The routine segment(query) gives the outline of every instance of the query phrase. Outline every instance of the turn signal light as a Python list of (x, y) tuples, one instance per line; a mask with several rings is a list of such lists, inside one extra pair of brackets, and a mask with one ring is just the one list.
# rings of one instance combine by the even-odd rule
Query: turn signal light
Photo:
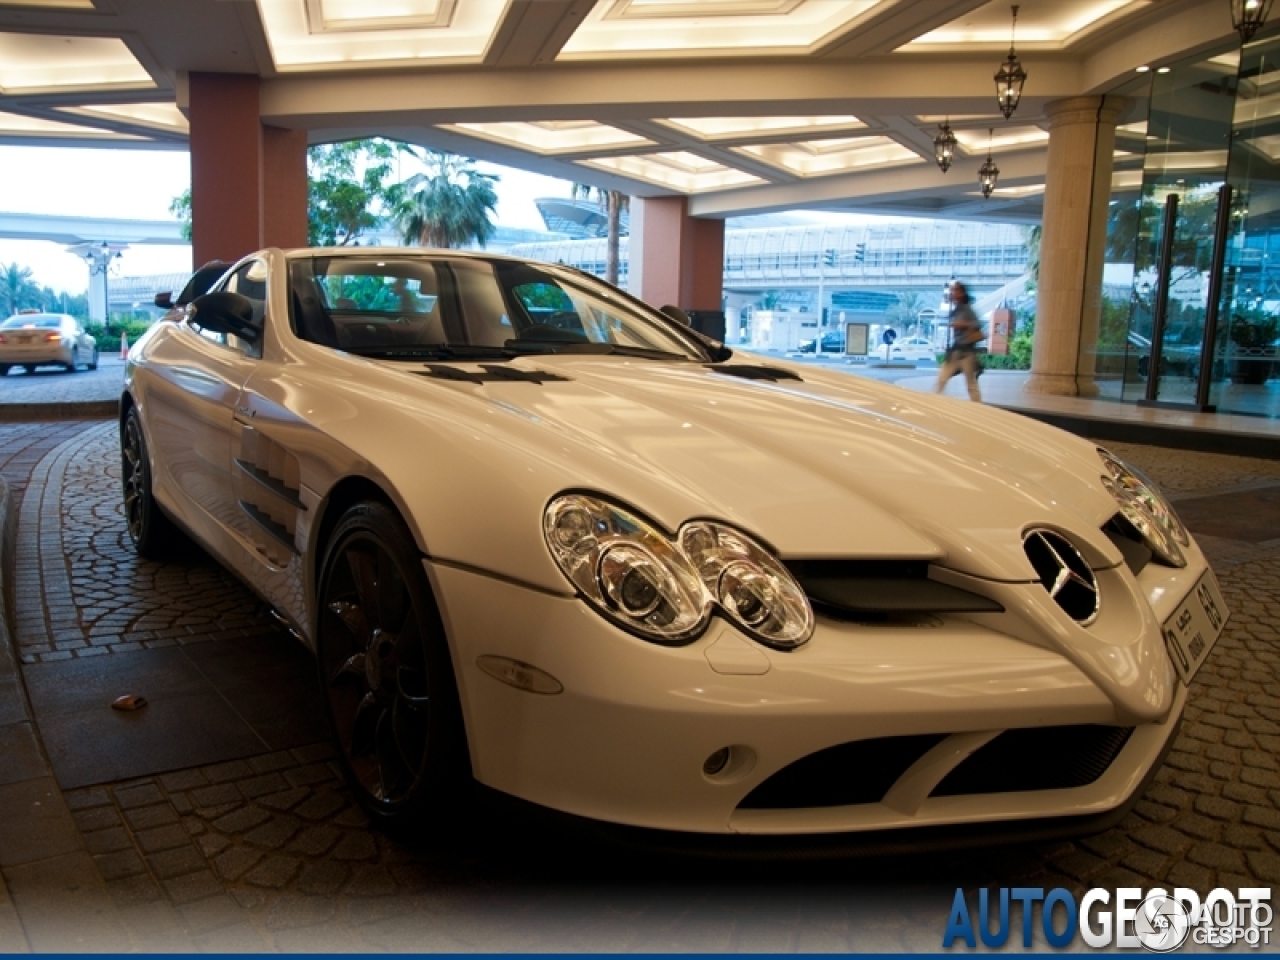
[(62, 338), (60, 333), (53, 332), (45, 334), (45, 342), (59, 342)]

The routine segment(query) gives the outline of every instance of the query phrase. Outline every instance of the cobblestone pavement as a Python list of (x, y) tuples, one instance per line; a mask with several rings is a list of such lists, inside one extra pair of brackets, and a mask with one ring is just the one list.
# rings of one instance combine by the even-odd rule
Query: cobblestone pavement
[(97, 370), (92, 371), (80, 368), (73, 375), (55, 367), (40, 367), (33, 373), (26, 373), (20, 368), (13, 369), (6, 376), (0, 377), (0, 404), (21, 404), (38, 403), (45, 404), (118, 400), (122, 392), (124, 371), (124, 361), (115, 355), (102, 355)]
[[(1273, 541), (1203, 537), (1233, 613), (1226, 633), (1193, 684), (1184, 723), (1169, 759), (1134, 811), (1116, 829), (1082, 840), (1029, 844), (972, 854), (922, 855), (831, 864), (706, 864), (602, 848), (524, 817), (492, 814), (478, 823), (436, 825), (434, 840), (398, 841), (370, 830), (341, 781), (324, 742), (65, 792), (95, 866), (135, 943), (149, 949), (404, 950), (815, 951), (938, 949), (954, 887), (997, 886), (1187, 886), (1199, 889), (1280, 884), (1280, 646), (1280, 536)], [(160, 565), (136, 559), (124, 544), (113, 427), (58, 425), (74, 435), (45, 455), (32, 472), (19, 527), (19, 570), (39, 569), (40, 582), (19, 581), (20, 598), (56, 583), (69, 599), (45, 604), (39, 625), (21, 600), (23, 662), (71, 663), (97, 650), (124, 652), (166, 642), (212, 642), (223, 631), (270, 631), (262, 605), (205, 557)], [(1238, 492), (1280, 490), (1280, 462), (1110, 443), (1109, 447), (1150, 473), (1189, 509)], [(28, 933), (37, 949), (58, 947), (57, 934)], [(10, 457), (5, 475), (19, 474), (29, 461)], [(12, 436), (0, 428), (0, 465)]]

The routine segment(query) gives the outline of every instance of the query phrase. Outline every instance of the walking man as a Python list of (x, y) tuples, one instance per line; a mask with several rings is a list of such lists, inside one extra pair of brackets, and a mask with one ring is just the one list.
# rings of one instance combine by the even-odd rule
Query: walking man
[(952, 310), (950, 325), (951, 331), (951, 344), (940, 367), (935, 392), (941, 393), (950, 379), (957, 373), (963, 372), (971, 401), (980, 402), (981, 397), (978, 385), (979, 362), (976, 350), (978, 345), (985, 337), (977, 317), (970, 305), (970, 299), (963, 284), (957, 281), (951, 283), (950, 294)]

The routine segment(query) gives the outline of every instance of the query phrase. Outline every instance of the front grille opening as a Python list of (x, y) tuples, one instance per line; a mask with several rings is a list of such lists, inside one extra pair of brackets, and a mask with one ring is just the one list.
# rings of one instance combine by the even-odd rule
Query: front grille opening
[(788, 560), (785, 564), (817, 610), (834, 619), (858, 622), (927, 622), (933, 614), (964, 612), (1003, 612), (1003, 607), (991, 598), (930, 579), (928, 561), (876, 560)]
[(738, 806), (742, 809), (794, 809), (839, 806), (880, 802), (888, 790), (911, 765), (946, 737), (942, 734), (878, 738), (847, 743), (824, 749), (794, 762), (775, 773), (755, 788)]
[(1120, 551), (1129, 570), (1136, 576), (1154, 559), (1154, 553), (1147, 545), (1142, 535), (1132, 523), (1121, 513), (1117, 513), (1101, 528), (1103, 532)]
[(1034, 530), (1024, 539), (1024, 551), (1041, 583), (1061, 609), (1075, 621), (1087, 625), (1096, 617), (1099, 607), (1099, 598), (1096, 579), (1091, 569), (1079, 552), (1065, 537), (1048, 530)]
[(1006, 730), (973, 753), (947, 775), (932, 792), (933, 797), (1061, 789), (1085, 786), (1093, 783), (1103, 775), (1126, 744), (1134, 728), (1087, 724)]

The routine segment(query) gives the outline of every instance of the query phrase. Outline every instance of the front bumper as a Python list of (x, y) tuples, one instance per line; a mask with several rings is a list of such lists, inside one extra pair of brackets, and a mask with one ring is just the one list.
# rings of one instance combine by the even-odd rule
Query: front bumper
[[(1125, 715), (1086, 672), (1060, 653), (961, 618), (937, 617), (914, 627), (873, 626), (820, 619), (813, 641), (796, 652), (780, 653), (762, 648), (719, 619), (693, 645), (672, 649), (649, 644), (614, 628), (576, 598), (556, 596), (444, 564), (427, 563), (453, 652), (475, 777), (488, 787), (558, 811), (615, 824), (706, 834), (825, 834), (1101, 815), (1129, 801), (1161, 758), (1181, 716), (1187, 692), (1175, 684), (1165, 656), (1149, 685), (1167, 690), (1157, 713), (1141, 721)], [(1003, 730), (1087, 724), (1133, 726), (1132, 733), (1101, 776), (1084, 787), (932, 797), (931, 790), (953, 768)], [(743, 808), (742, 802), (759, 784), (801, 758), (855, 740), (937, 735), (940, 742), (913, 762), (880, 802), (766, 809)], [(535, 666), (564, 685), (556, 696), (525, 693), (493, 678), (476, 665), (479, 656), (505, 657)], [(733, 747), (726, 770), (704, 774), (707, 759), (724, 747)], [(1138, 583), (1134, 592), (1150, 601), (1164, 594)], [(1162, 613), (1150, 606), (1143, 618), (1148, 627)]]

